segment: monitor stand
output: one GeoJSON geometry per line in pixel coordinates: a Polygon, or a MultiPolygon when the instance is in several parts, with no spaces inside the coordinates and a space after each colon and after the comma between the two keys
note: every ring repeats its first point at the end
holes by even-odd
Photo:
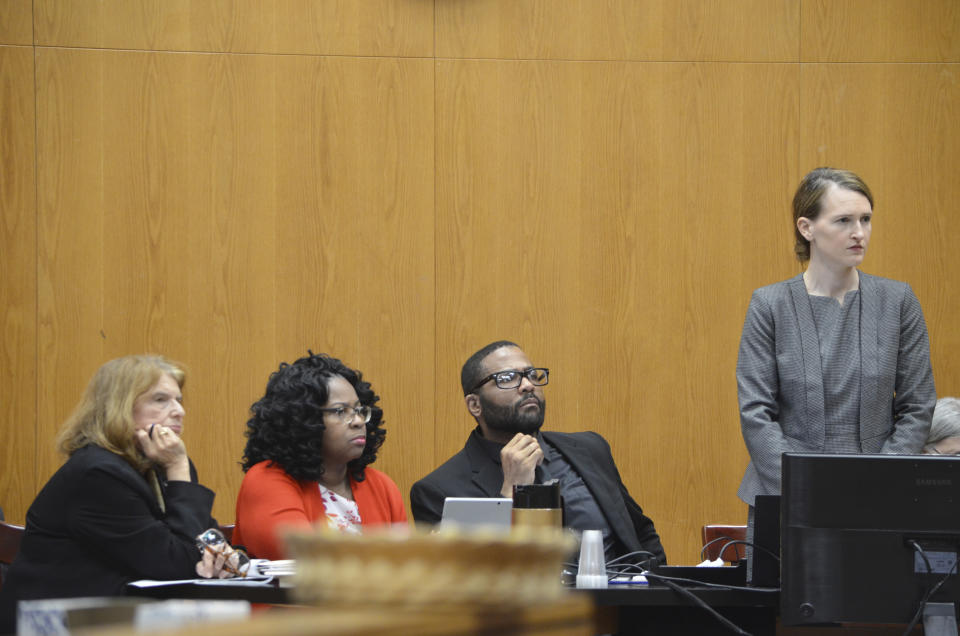
{"type": "Polygon", "coordinates": [[[956,618],[956,609],[954,603],[933,603],[929,602],[925,605],[923,618],[924,626],[924,634],[927,636],[958,636],[958,630],[956,618]]]}

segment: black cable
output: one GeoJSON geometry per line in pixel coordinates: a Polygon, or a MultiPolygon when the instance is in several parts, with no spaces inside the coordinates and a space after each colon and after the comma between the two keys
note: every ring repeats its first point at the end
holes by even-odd
{"type": "MultiPolygon", "coordinates": [[[[718,558],[722,558],[722,555],[729,545],[733,545],[736,540],[732,537],[725,535],[714,538],[702,546],[700,554],[701,560],[705,560],[705,553],[708,547],[720,541],[729,541],[722,546],[718,554],[718,558]]],[[[739,557],[739,551],[737,551],[738,555],[739,557]]]]}
{"type": "MultiPolygon", "coordinates": [[[[612,565],[627,558],[638,555],[646,555],[649,557],[641,563],[648,563],[652,559],[657,559],[656,555],[650,552],[641,550],[628,553],[612,559],[605,564],[608,568],[612,565]]],[[[573,568],[579,568],[579,562],[565,562],[561,564],[573,568]]],[[[640,564],[640,561],[635,562],[640,564]]]]}
{"type": "Polygon", "coordinates": [[[751,636],[751,634],[741,628],[725,617],[704,601],[688,590],[678,585],[671,580],[674,577],[663,577],[653,574],[648,573],[647,576],[661,580],[669,587],[679,594],[705,610],[731,631],[742,636],[751,636]]]}
{"type": "MultiPolygon", "coordinates": [[[[904,636],[909,635],[919,621],[930,598],[942,587],[957,568],[958,561],[955,553],[954,564],[938,582],[930,587],[921,599],[917,610],[904,632],[904,636]]],[[[932,567],[926,554],[922,547],[914,540],[909,540],[907,543],[920,555],[924,562],[927,570],[928,575],[933,574],[932,567]]]]}
{"type": "Polygon", "coordinates": [[[619,569],[612,569],[608,567],[606,571],[609,581],[618,576],[625,576],[631,570],[636,570],[638,574],[645,574],[648,570],[645,566],[634,563],[627,564],[620,564],[619,569]]]}
{"type": "Polygon", "coordinates": [[[907,542],[921,557],[925,564],[927,570],[927,574],[932,574],[932,567],[930,562],[922,547],[918,544],[916,540],[911,539],[907,542]]]}
{"type": "MultiPolygon", "coordinates": [[[[642,550],[627,553],[619,556],[605,563],[605,569],[609,580],[625,573],[630,570],[637,570],[641,574],[648,570],[651,559],[656,563],[658,557],[653,552],[642,550]],[[622,560],[637,556],[645,556],[648,558],[630,563],[620,563],[622,560]],[[621,570],[612,569],[612,566],[619,566],[621,570]]],[[[579,570],[579,562],[565,562],[561,565],[579,570]]]]}
{"type": "MultiPolygon", "coordinates": [[[[666,576],[662,574],[657,574],[658,579],[689,583],[706,587],[713,587],[722,589],[765,592],[778,591],[781,588],[767,588],[738,586],[706,582],[694,579],[666,576]]],[[[728,543],[723,546],[724,551],[728,545],[739,544],[748,545],[761,550],[767,553],[779,562],[781,558],[775,553],[767,548],[748,541],[731,539],[728,543]]],[[[611,572],[618,572],[610,567],[618,561],[628,557],[640,554],[654,555],[645,551],[638,551],[623,555],[607,563],[608,576],[611,572]]],[[[729,538],[727,537],[721,537],[714,539],[710,543],[719,539],[729,538]]],[[[646,571],[641,574],[649,574],[646,571]]]]}
{"type": "MultiPolygon", "coordinates": [[[[702,546],[700,554],[701,561],[705,559],[705,552],[707,548],[717,542],[724,540],[733,540],[733,538],[725,535],[714,538],[702,546]]],[[[722,549],[721,552],[722,555],[722,549]]]]}
{"type": "Polygon", "coordinates": [[[629,570],[639,570],[638,573],[642,574],[649,569],[651,559],[655,565],[658,561],[656,555],[648,551],[642,550],[624,554],[605,563],[605,570],[609,581],[618,576],[624,574],[629,570]],[[648,557],[642,561],[638,559],[635,561],[627,563],[621,563],[626,559],[642,555],[648,557]]]}
{"type": "Polygon", "coordinates": [[[701,587],[706,587],[738,591],[745,591],[763,593],[779,592],[781,588],[769,588],[740,586],[718,583],[707,582],[689,578],[668,576],[648,572],[646,575],[649,578],[655,578],[659,580],[677,582],[689,583],[701,587]]]}
{"type": "Polygon", "coordinates": [[[930,598],[937,592],[953,573],[953,571],[956,567],[956,562],[954,566],[938,583],[928,590],[921,600],[919,607],[905,631],[903,636],[907,636],[914,628],[918,622],[930,598]]]}
{"type": "Polygon", "coordinates": [[[780,557],[774,552],[768,548],[755,543],[743,540],[734,540],[724,545],[724,550],[729,545],[739,545],[737,544],[747,545],[765,552],[775,559],[780,563],[780,557]]]}
{"type": "Polygon", "coordinates": [[[617,563],[627,558],[639,555],[645,555],[649,557],[642,562],[647,563],[652,559],[657,559],[657,556],[651,552],[643,550],[636,551],[630,552],[615,558],[607,562],[607,566],[617,563]]]}
{"type": "Polygon", "coordinates": [[[761,592],[778,592],[780,588],[764,588],[748,587],[711,583],[686,578],[665,576],[653,573],[636,563],[621,563],[619,569],[613,569],[609,567],[626,558],[640,554],[644,554],[654,557],[651,553],[644,551],[640,551],[620,556],[607,563],[607,575],[611,578],[618,576],[625,575],[627,570],[639,569],[645,577],[659,581],[696,605],[706,611],[718,621],[733,632],[742,636],[751,636],[751,634],[738,626],[690,591],[675,583],[682,582],[691,583],[698,586],[738,591],[761,592]]]}
{"type": "MultiPolygon", "coordinates": [[[[907,636],[915,627],[925,607],[927,599],[929,595],[925,593],[921,599],[917,611],[913,616],[904,633],[904,636],[907,636]]],[[[932,568],[930,562],[921,546],[914,540],[910,540],[906,543],[920,555],[924,562],[927,570],[927,575],[932,574],[932,568]]]]}

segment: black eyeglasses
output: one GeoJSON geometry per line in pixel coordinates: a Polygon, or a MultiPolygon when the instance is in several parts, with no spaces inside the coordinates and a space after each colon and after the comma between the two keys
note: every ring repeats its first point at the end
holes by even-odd
{"type": "Polygon", "coordinates": [[[471,392],[475,391],[483,385],[491,380],[495,382],[497,387],[501,389],[509,389],[516,388],[520,386],[524,377],[528,379],[534,386],[542,386],[548,384],[549,369],[545,368],[530,368],[522,371],[518,370],[507,370],[498,372],[491,374],[483,379],[473,388],[471,392]]]}
{"type": "Polygon", "coordinates": [[[372,416],[372,407],[365,405],[360,405],[353,407],[349,407],[345,405],[339,405],[337,406],[317,409],[322,412],[334,414],[343,424],[349,424],[355,417],[359,417],[364,424],[368,423],[372,416]]]}

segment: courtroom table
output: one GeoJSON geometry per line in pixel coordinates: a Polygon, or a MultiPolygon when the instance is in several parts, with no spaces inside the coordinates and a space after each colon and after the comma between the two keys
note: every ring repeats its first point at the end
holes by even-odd
{"type": "MultiPolygon", "coordinates": [[[[674,635],[724,633],[728,629],[705,610],[671,588],[652,585],[648,586],[618,586],[600,590],[571,590],[572,597],[590,599],[597,607],[595,632],[600,633],[613,633],[625,635],[662,634],[674,635]]],[[[738,626],[756,636],[773,635],[775,631],[779,594],[775,591],[738,590],[709,587],[687,587],[691,594],[715,609],[738,626]]],[[[218,600],[223,599],[241,599],[256,603],[279,604],[292,604],[291,587],[275,584],[268,586],[247,587],[243,585],[183,583],[149,588],[128,587],[127,594],[163,599],[177,598],[218,600]]]]}
{"type": "Polygon", "coordinates": [[[275,579],[266,585],[249,585],[245,583],[233,583],[233,579],[209,582],[187,582],[149,587],[139,587],[129,583],[125,589],[128,596],[144,597],[158,599],[234,600],[245,600],[252,603],[284,605],[294,603],[291,594],[291,588],[275,579]]]}
{"type": "MultiPolygon", "coordinates": [[[[571,594],[552,602],[521,607],[492,607],[478,603],[449,606],[439,603],[426,607],[406,608],[373,603],[363,607],[334,606],[324,607],[290,606],[257,613],[246,620],[236,621],[197,623],[185,627],[157,632],[172,636],[303,636],[592,636],[596,633],[593,601],[588,596],[571,594]]],[[[76,636],[134,636],[140,633],[128,627],[98,628],[75,632],[76,636]]],[[[207,596],[213,587],[196,585],[192,591],[179,585],[180,591],[191,591],[207,596]]]]}
{"type": "MultiPolygon", "coordinates": [[[[599,634],[644,635],[733,634],[705,610],[670,588],[653,585],[641,587],[617,586],[601,590],[570,590],[577,606],[589,600],[596,608],[592,632],[599,634]]],[[[707,587],[685,587],[696,597],[754,636],[777,634],[783,636],[900,636],[905,626],[846,624],[842,626],[788,627],[780,625],[778,619],[779,592],[775,590],[744,590],[707,587]]],[[[256,603],[287,605],[293,602],[290,594],[291,588],[275,582],[268,586],[214,585],[189,583],[149,588],[127,587],[128,595],[164,599],[246,600],[256,603]]],[[[279,626],[274,636],[291,633],[279,626]]],[[[922,633],[922,626],[917,626],[915,633],[922,633]]],[[[337,610],[330,616],[341,616],[337,610]]],[[[381,633],[368,625],[373,633],[381,633]]],[[[544,613],[534,614],[541,619],[544,613]]],[[[405,624],[400,620],[395,627],[405,624]]],[[[544,622],[540,626],[546,628],[548,623],[544,622]]]]}
{"type": "MultiPolygon", "coordinates": [[[[576,590],[578,594],[591,595],[598,609],[598,631],[625,635],[693,635],[734,633],[714,616],[686,596],[668,587],[652,585],[648,586],[617,586],[600,590],[576,590]]],[[[683,588],[742,629],[754,636],[771,636],[776,633],[779,598],[778,590],[762,589],[731,589],[693,586],[683,588]]]]}
{"type": "MultiPolygon", "coordinates": [[[[486,636],[493,634],[500,636],[593,636],[592,605],[579,599],[526,608],[510,612],[492,612],[487,608],[461,608],[445,612],[443,608],[418,611],[405,611],[384,607],[360,609],[325,609],[297,607],[281,611],[262,612],[245,621],[207,622],[153,633],[175,636],[297,636],[486,636]]],[[[75,636],[134,636],[141,633],[130,627],[79,629],[75,636]]]]}
{"type": "MultiPolygon", "coordinates": [[[[598,632],[626,635],[660,634],[671,635],[698,634],[730,634],[734,633],[701,608],[696,607],[669,588],[651,585],[649,588],[631,589],[581,590],[577,593],[593,595],[598,611],[598,632]]],[[[785,636],[903,636],[906,624],[876,624],[856,623],[798,626],[783,626],[779,620],[779,591],[774,589],[747,589],[743,590],[700,587],[685,587],[692,593],[742,629],[754,636],[770,635],[785,636]]],[[[910,633],[919,636],[923,633],[922,622],[910,633]]]]}

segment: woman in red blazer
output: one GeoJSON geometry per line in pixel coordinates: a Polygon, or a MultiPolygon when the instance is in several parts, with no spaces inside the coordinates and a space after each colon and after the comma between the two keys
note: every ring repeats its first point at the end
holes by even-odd
{"type": "Polygon", "coordinates": [[[269,379],[265,395],[252,406],[243,461],[244,479],[238,496],[233,544],[245,546],[251,556],[269,559],[284,558],[280,529],[287,527],[307,527],[322,522],[346,532],[361,532],[361,527],[406,522],[407,517],[399,489],[387,475],[370,467],[387,434],[382,428],[382,410],[375,405],[379,398],[359,372],[349,368],[336,358],[310,352],[292,364],[282,363],[269,379]]]}

